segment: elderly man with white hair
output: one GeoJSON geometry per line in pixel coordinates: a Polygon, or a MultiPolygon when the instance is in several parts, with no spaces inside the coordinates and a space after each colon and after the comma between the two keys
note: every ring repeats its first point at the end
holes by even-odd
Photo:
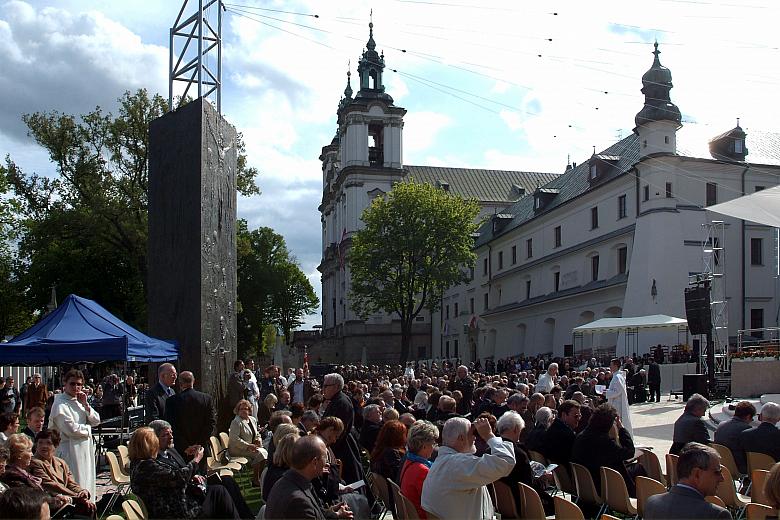
{"type": "Polygon", "coordinates": [[[535,391],[541,393],[549,393],[556,384],[555,378],[557,377],[559,367],[557,363],[551,363],[548,367],[547,372],[541,375],[538,382],[535,387],[535,391]]]}
{"type": "Polygon", "coordinates": [[[739,443],[745,452],[754,452],[766,454],[770,456],[776,461],[780,461],[780,430],[775,426],[780,420],[780,405],[773,402],[767,402],[761,408],[759,416],[760,424],[753,428],[743,431],[739,435],[739,443]]]}
{"type": "Polygon", "coordinates": [[[356,457],[350,446],[348,437],[353,427],[354,419],[354,407],[351,399],[343,391],[345,381],[339,373],[331,373],[324,376],[322,388],[322,393],[327,405],[322,418],[333,416],[340,418],[344,426],[342,433],[331,448],[337,458],[342,460],[342,478],[347,482],[354,482],[361,479],[363,473],[360,461],[356,457]]]}
{"type": "Polygon", "coordinates": [[[508,475],[514,467],[516,460],[512,443],[494,435],[489,422],[484,418],[477,419],[472,425],[467,419],[455,417],[446,421],[442,434],[442,443],[437,456],[424,482],[421,500],[422,508],[441,518],[456,519],[493,519],[494,508],[486,485],[508,475]],[[475,431],[489,444],[490,452],[478,457],[475,454],[475,431]]]}

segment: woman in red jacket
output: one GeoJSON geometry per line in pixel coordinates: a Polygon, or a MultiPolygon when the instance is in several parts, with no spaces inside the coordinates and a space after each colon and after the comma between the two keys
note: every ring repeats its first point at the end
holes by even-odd
{"type": "Polygon", "coordinates": [[[437,445],[439,434],[438,428],[430,422],[421,420],[414,423],[409,430],[407,441],[407,450],[404,463],[400,473],[400,492],[413,503],[421,520],[428,518],[421,505],[421,495],[424,481],[427,476],[431,463],[430,459],[437,445]]]}

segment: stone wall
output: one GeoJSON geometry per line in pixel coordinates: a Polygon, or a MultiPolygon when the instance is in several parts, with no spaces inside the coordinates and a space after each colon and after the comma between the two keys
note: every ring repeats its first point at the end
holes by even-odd
{"type": "Polygon", "coordinates": [[[768,359],[733,359],[731,365],[731,395],[738,398],[757,397],[769,393],[780,393],[780,360],[770,358],[768,359]]]}

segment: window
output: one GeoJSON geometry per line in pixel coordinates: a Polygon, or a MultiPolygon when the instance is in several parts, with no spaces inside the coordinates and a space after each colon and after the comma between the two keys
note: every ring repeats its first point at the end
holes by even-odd
{"type": "Polygon", "coordinates": [[[530,299],[531,291],[531,280],[526,280],[526,299],[530,299]]]}
{"type": "Polygon", "coordinates": [[[599,227],[598,216],[598,207],[593,207],[595,208],[591,208],[591,229],[595,229],[599,227]]]}
{"type": "Polygon", "coordinates": [[[445,306],[445,319],[449,319],[450,317],[450,308],[449,304],[445,306]]]}
{"type": "Polygon", "coordinates": [[[751,265],[763,265],[762,252],[762,238],[751,238],[751,265]]]}
{"type": "Polygon", "coordinates": [[[597,281],[599,276],[599,257],[600,256],[596,255],[591,258],[591,280],[593,281],[597,281]]]}
{"type": "Polygon", "coordinates": [[[626,202],[627,198],[625,194],[618,197],[618,219],[626,218],[627,214],[627,209],[626,202]]]}
{"type": "MultiPolygon", "coordinates": [[[[750,316],[750,325],[751,329],[759,329],[764,327],[764,311],[762,308],[754,309],[751,309],[750,316]]],[[[756,334],[754,333],[750,335],[756,336],[756,334]]]]}
{"type": "Polygon", "coordinates": [[[456,340],[454,340],[454,357],[459,357],[459,342],[456,338],[456,340]]]}
{"type": "Polygon", "coordinates": [[[763,186],[755,186],[755,187],[754,191],[757,192],[764,190],[766,188],[763,186]]]}
{"type": "Polygon", "coordinates": [[[501,270],[503,269],[503,251],[499,251],[498,254],[498,269],[501,270]]]}
{"type": "Polygon", "coordinates": [[[489,293],[485,293],[483,296],[483,310],[488,310],[489,306],[489,293]]]}
{"type": "Polygon", "coordinates": [[[532,239],[527,239],[526,242],[526,257],[528,258],[532,258],[533,254],[533,246],[532,239]]]}
{"type": "Polygon", "coordinates": [[[449,358],[450,356],[449,340],[445,342],[445,347],[446,357],[449,358]]]}
{"type": "Polygon", "coordinates": [[[474,314],[475,310],[475,308],[474,297],[470,298],[469,303],[470,314],[474,314]]]}
{"type": "Polygon", "coordinates": [[[560,273],[561,272],[558,271],[554,272],[554,291],[557,292],[559,291],[560,283],[560,273]]]}
{"type": "Polygon", "coordinates": [[[561,246],[562,241],[561,226],[556,226],[554,229],[554,247],[556,248],[561,246]]]}
{"type": "Polygon", "coordinates": [[[517,262],[517,250],[516,246],[512,246],[511,250],[512,260],[512,265],[516,264],[517,262]]]}
{"type": "Polygon", "coordinates": [[[671,198],[673,197],[672,188],[672,184],[671,182],[667,182],[665,185],[665,194],[666,198],[671,198]]]}
{"type": "Polygon", "coordinates": [[[669,141],[669,136],[664,136],[664,140],[665,144],[669,144],[670,140],[669,141]]]}
{"type": "Polygon", "coordinates": [[[621,247],[617,250],[618,258],[618,274],[625,274],[627,271],[627,247],[621,247]]]}
{"type": "Polygon", "coordinates": [[[590,179],[594,179],[597,177],[598,173],[597,165],[595,163],[591,165],[590,166],[590,179]]]}
{"type": "Polygon", "coordinates": [[[649,185],[645,185],[643,188],[643,201],[648,201],[649,199],[649,185]]]}
{"type": "Polygon", "coordinates": [[[459,305],[456,301],[456,303],[454,303],[454,317],[455,317],[459,316],[459,305]]]}
{"type": "Polygon", "coordinates": [[[474,267],[470,267],[469,272],[470,274],[469,281],[473,281],[475,276],[475,271],[474,267]]]}
{"type": "Polygon", "coordinates": [[[488,259],[487,257],[483,259],[483,276],[487,276],[488,274],[488,259]]]}
{"type": "Polygon", "coordinates": [[[706,183],[706,206],[717,204],[717,183],[706,183]]]}
{"type": "Polygon", "coordinates": [[[743,141],[740,139],[738,139],[734,141],[734,152],[735,154],[739,154],[743,153],[743,141]]]}

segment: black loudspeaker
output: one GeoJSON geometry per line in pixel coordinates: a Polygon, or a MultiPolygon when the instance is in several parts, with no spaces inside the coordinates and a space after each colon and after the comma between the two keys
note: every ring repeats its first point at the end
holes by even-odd
{"type": "Polygon", "coordinates": [[[707,379],[705,374],[683,374],[683,401],[687,401],[691,395],[698,393],[708,399],[707,379]]]}
{"type": "Polygon", "coordinates": [[[710,293],[708,287],[694,286],[685,289],[685,300],[686,318],[688,322],[688,329],[692,335],[708,334],[712,328],[710,300],[710,293]]]}
{"type": "Polygon", "coordinates": [[[564,347],[564,357],[573,357],[574,355],[574,346],[571,344],[565,344],[564,347]]]}

